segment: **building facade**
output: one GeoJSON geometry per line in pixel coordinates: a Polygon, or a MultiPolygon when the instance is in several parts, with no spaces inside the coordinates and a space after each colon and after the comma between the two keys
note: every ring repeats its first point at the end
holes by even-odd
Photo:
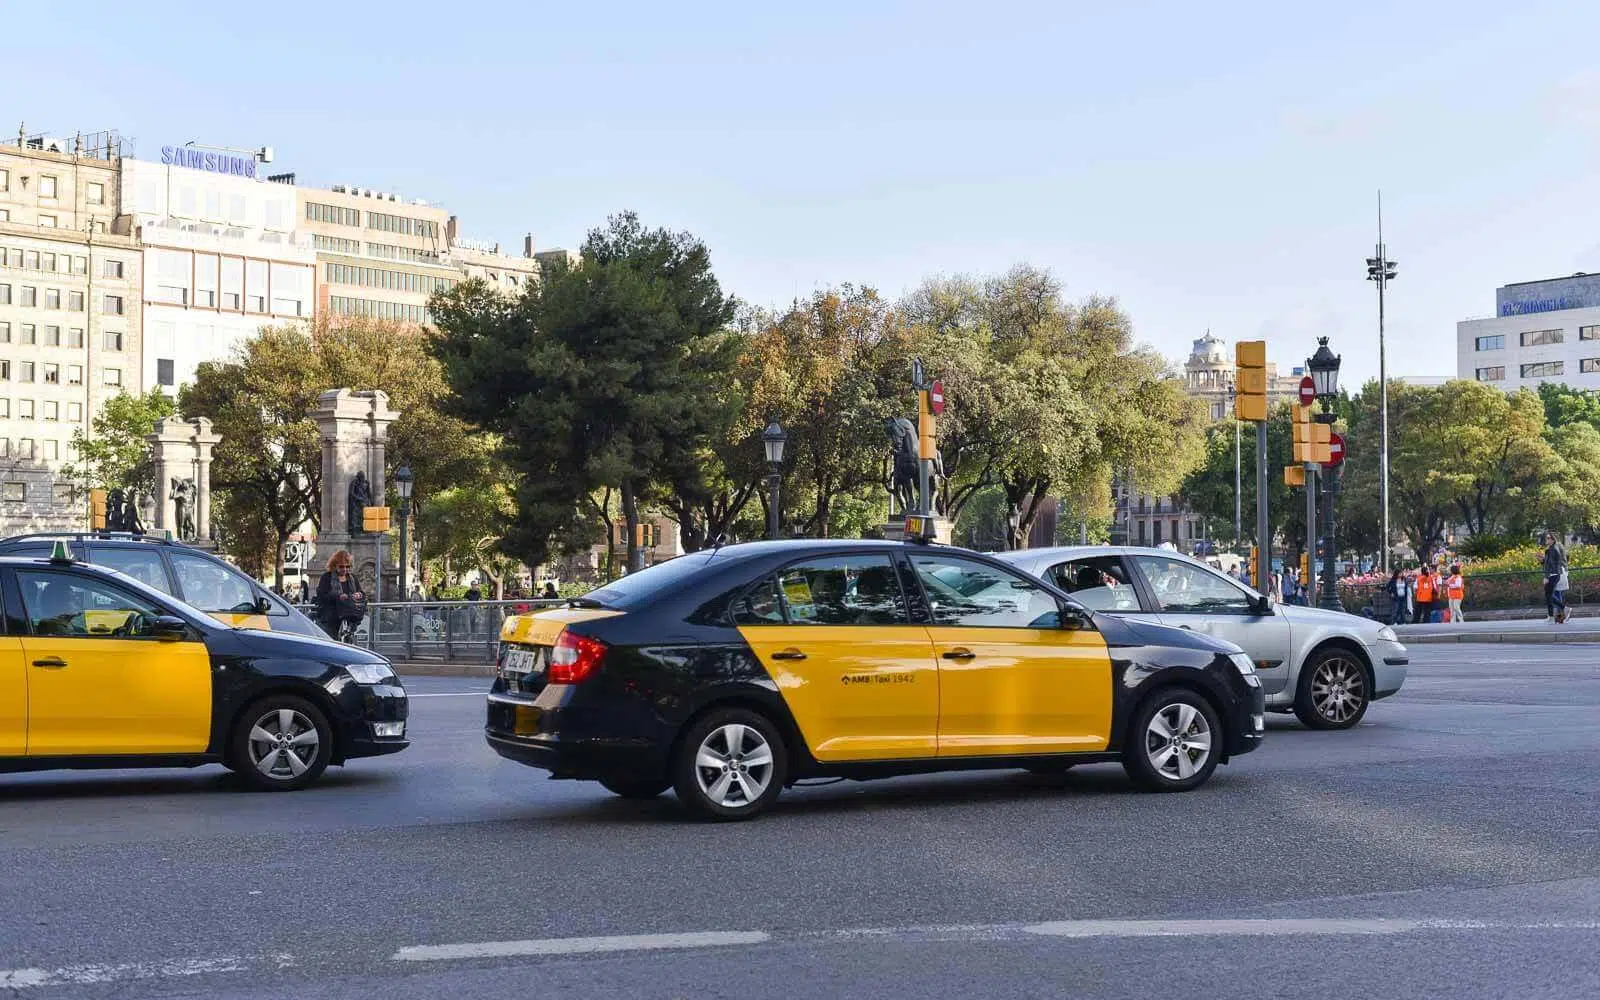
{"type": "Polygon", "coordinates": [[[299,232],[311,238],[317,263],[315,292],[318,312],[330,317],[361,316],[396,322],[421,324],[428,321],[427,301],[435,292],[455,286],[463,276],[448,260],[447,211],[419,200],[407,201],[392,193],[336,185],[329,189],[296,188],[299,232]]]}
{"type": "Polygon", "coordinates": [[[61,473],[70,460],[74,432],[90,433],[92,420],[105,401],[125,391],[138,392],[143,380],[140,310],[141,256],[120,207],[121,139],[112,132],[65,139],[24,136],[0,148],[0,535],[81,526],[85,502],[61,473]]]}
{"type": "MultiPolygon", "coordinates": [[[[1184,364],[1185,385],[1189,393],[1206,400],[1210,420],[1217,421],[1230,418],[1232,413],[1236,366],[1227,344],[1207,331],[1206,335],[1193,342],[1191,354],[1184,364]]],[[[1295,400],[1303,369],[1295,366],[1289,375],[1280,375],[1275,364],[1269,363],[1267,367],[1269,407],[1295,400]]]]}
{"type": "Polygon", "coordinates": [[[266,326],[310,320],[314,315],[316,255],[309,238],[296,233],[298,203],[294,187],[232,173],[129,159],[122,165],[123,202],[141,246],[143,279],[139,294],[143,331],[143,365],[146,387],[157,386],[170,394],[192,379],[199,363],[230,358],[239,344],[266,326]]]}
{"type": "Polygon", "coordinates": [[[1496,316],[1465,320],[1457,324],[1457,377],[1477,380],[1512,393],[1521,387],[1534,388],[1544,382],[1557,382],[1588,389],[1600,388],[1600,275],[1578,274],[1567,277],[1510,284],[1496,290],[1496,316]]]}

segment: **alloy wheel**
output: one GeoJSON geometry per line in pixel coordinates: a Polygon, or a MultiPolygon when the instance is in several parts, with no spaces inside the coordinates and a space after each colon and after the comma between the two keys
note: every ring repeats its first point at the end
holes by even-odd
{"type": "Polygon", "coordinates": [[[304,774],[316,760],[320,744],[320,737],[315,723],[299,711],[288,708],[277,708],[263,714],[250,729],[248,744],[252,764],[261,775],[276,781],[292,780],[304,774]]]}
{"type": "Polygon", "coordinates": [[[694,770],[700,789],[711,802],[724,808],[737,809],[754,805],[767,789],[772,779],[774,759],[772,749],[763,735],[756,728],[741,723],[731,722],[711,730],[701,742],[695,757],[694,770]]]}
{"type": "Polygon", "coordinates": [[[1318,715],[1335,725],[1346,723],[1361,711],[1366,700],[1366,679],[1362,668],[1344,656],[1333,656],[1325,659],[1318,665],[1312,677],[1310,687],[1311,702],[1318,715]]]}
{"type": "Polygon", "coordinates": [[[1204,767],[1212,752],[1212,732],[1204,714],[1187,702],[1175,702],[1164,706],[1154,713],[1146,730],[1146,753],[1153,770],[1164,778],[1175,781],[1187,780],[1204,767]]]}

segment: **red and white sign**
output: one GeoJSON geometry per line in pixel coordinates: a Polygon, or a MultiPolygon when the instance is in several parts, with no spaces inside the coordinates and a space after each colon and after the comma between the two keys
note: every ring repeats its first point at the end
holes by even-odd
{"type": "Polygon", "coordinates": [[[1315,384],[1313,378],[1308,375],[1303,376],[1299,384],[1298,393],[1300,403],[1304,406],[1311,406],[1316,400],[1315,384]]]}
{"type": "Polygon", "coordinates": [[[929,402],[929,409],[934,416],[941,415],[945,406],[945,399],[943,386],[941,380],[934,380],[928,390],[929,402]]]}
{"type": "Polygon", "coordinates": [[[1325,464],[1329,467],[1337,467],[1343,463],[1345,456],[1345,439],[1337,433],[1331,433],[1329,444],[1329,461],[1325,464]]]}

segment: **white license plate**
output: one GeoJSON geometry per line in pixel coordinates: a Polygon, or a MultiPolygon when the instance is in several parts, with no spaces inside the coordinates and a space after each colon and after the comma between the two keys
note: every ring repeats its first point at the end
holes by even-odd
{"type": "Polygon", "coordinates": [[[533,650],[519,649],[513,649],[507,653],[502,670],[508,674],[532,674],[542,672],[543,666],[538,652],[533,650]]]}

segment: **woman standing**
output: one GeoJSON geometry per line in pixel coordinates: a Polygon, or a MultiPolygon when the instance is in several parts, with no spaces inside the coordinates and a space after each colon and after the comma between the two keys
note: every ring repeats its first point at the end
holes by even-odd
{"type": "Polygon", "coordinates": [[[1386,589],[1391,600],[1391,624],[1396,625],[1404,624],[1409,621],[1411,612],[1411,588],[1405,574],[1397,568],[1393,573],[1386,589]]]}
{"type": "Polygon", "coordinates": [[[1453,564],[1450,568],[1450,574],[1445,583],[1451,624],[1463,622],[1462,603],[1464,597],[1464,579],[1460,564],[1453,564]]]}
{"type": "Polygon", "coordinates": [[[1415,611],[1412,623],[1427,623],[1430,619],[1435,599],[1435,582],[1429,563],[1425,562],[1421,566],[1414,587],[1414,603],[1415,611]]]}
{"type": "Polygon", "coordinates": [[[320,578],[315,597],[315,609],[318,622],[331,637],[343,641],[346,634],[353,636],[357,624],[365,617],[367,610],[366,598],[352,567],[353,561],[349,551],[340,549],[329,558],[328,568],[320,578]]]}

